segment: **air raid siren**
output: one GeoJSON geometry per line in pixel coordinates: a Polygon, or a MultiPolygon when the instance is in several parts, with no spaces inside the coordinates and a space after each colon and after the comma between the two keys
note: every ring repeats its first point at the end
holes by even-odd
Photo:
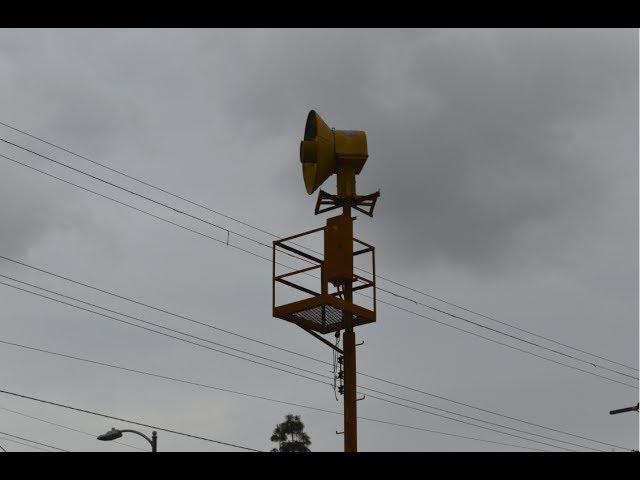
{"type": "Polygon", "coordinates": [[[302,163],[304,180],[307,192],[311,195],[330,175],[338,173],[338,195],[347,197],[355,195],[355,175],[360,173],[368,157],[366,133],[362,131],[352,130],[336,130],[329,127],[315,111],[311,110],[308,115],[305,128],[304,137],[300,145],[300,159],[302,163]]]}
{"type": "Polygon", "coordinates": [[[352,208],[371,217],[380,191],[366,195],[357,195],[355,176],[360,173],[368,157],[366,132],[357,130],[336,130],[329,127],[313,109],[307,116],[303,140],[300,145],[300,157],[307,194],[312,194],[334,173],[337,178],[337,194],[330,194],[320,189],[315,208],[316,215],[342,207],[342,214],[326,219],[326,226],[273,241],[273,316],[297,325],[333,349],[340,355],[339,362],[344,361],[344,385],[338,389],[344,396],[344,447],[347,452],[357,452],[356,361],[355,327],[376,322],[375,248],[353,236],[352,208]],[[324,236],[324,251],[311,254],[308,249],[302,250],[292,241],[321,232],[324,236]],[[304,268],[290,267],[283,273],[277,274],[276,267],[281,265],[275,258],[279,250],[305,261],[304,268]],[[289,287],[289,294],[305,294],[303,299],[278,304],[275,287],[279,284],[289,287]],[[361,270],[358,274],[354,274],[354,256],[367,260],[363,255],[371,258],[371,271],[361,270]],[[353,293],[367,289],[370,294],[366,296],[372,300],[370,307],[354,302],[353,293]],[[301,274],[310,275],[320,281],[315,290],[295,280],[301,274]],[[343,349],[325,339],[322,334],[334,333],[338,339],[342,330],[343,349]]]}
{"type": "Polygon", "coordinates": [[[307,117],[303,139],[300,144],[300,158],[302,165],[304,182],[308,194],[312,194],[333,174],[337,174],[337,196],[320,190],[317,201],[315,213],[319,214],[340,207],[351,207],[369,216],[372,215],[379,192],[362,196],[356,194],[356,185],[355,176],[360,173],[368,157],[366,132],[358,130],[336,130],[329,127],[315,111],[311,110],[307,117]]]}

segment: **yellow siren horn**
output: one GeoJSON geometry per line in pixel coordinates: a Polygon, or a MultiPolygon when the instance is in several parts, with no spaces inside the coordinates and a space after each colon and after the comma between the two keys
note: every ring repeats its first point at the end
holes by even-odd
{"type": "Polygon", "coordinates": [[[305,186],[308,194],[312,194],[324,181],[334,173],[338,174],[338,195],[342,197],[355,197],[355,175],[360,173],[368,157],[366,134],[364,131],[348,130],[336,130],[329,127],[315,111],[311,110],[308,115],[305,128],[304,138],[300,145],[300,159],[302,163],[305,186]]]}

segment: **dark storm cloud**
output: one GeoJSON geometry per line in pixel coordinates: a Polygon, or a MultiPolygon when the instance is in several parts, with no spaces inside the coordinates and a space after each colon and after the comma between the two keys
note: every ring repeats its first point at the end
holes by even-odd
{"type": "MultiPolygon", "coordinates": [[[[470,267],[504,268],[509,260],[521,264],[531,246],[521,241],[530,229],[550,228],[559,217],[574,220],[598,210],[605,194],[618,186],[602,170],[635,164],[635,151],[628,148],[612,156],[586,147],[572,148],[577,136],[584,142],[600,142],[597,129],[604,129],[618,140],[634,131],[636,106],[632,100],[636,86],[637,61],[630,61],[638,51],[630,31],[532,31],[431,31],[420,40],[394,38],[394,32],[379,32],[371,38],[349,32],[336,32],[319,40],[319,32],[306,35],[294,44],[283,32],[234,58],[251,66],[239,84],[228,85],[228,108],[237,114],[238,129],[249,125],[247,140],[281,134],[296,119],[300,131],[303,115],[293,109],[300,104],[317,109],[333,127],[366,129],[369,134],[370,160],[358,183],[372,189],[383,187],[378,220],[384,232],[393,232],[393,240],[404,258],[419,258],[418,267],[428,262],[452,262],[470,267]],[[627,120],[615,132],[606,128],[622,116],[627,120]]],[[[548,233],[566,244],[570,233],[556,227],[548,233]]],[[[300,181],[289,174],[292,182],[300,181]]]]}
{"type": "MultiPolygon", "coordinates": [[[[462,35],[435,47],[426,48],[416,56],[410,77],[433,97],[434,107],[415,105],[395,116],[394,120],[404,120],[404,125],[383,131],[378,157],[394,159],[379,169],[381,179],[395,178],[398,184],[384,183],[388,198],[384,216],[393,230],[405,232],[396,238],[407,248],[419,250],[432,261],[443,255],[447,260],[467,264],[491,264],[502,259],[529,228],[544,228],[559,216],[572,217],[590,211],[602,200],[602,195],[618,186],[599,173],[615,164],[635,165],[635,152],[629,148],[612,160],[610,156],[590,159],[595,153],[568,148],[574,141],[576,131],[593,135],[592,121],[599,128],[603,113],[614,118],[624,115],[629,121],[624,128],[631,132],[637,124],[632,121],[636,105],[625,100],[633,98],[638,63],[629,61],[637,51],[630,35],[627,42],[621,43],[620,37],[601,32],[589,34],[581,32],[510,32],[487,39],[462,35]],[[594,46],[603,57],[603,63],[592,61],[594,46]],[[394,149],[386,148],[394,136],[394,149]]],[[[567,232],[550,232],[560,237],[567,232]]]]}

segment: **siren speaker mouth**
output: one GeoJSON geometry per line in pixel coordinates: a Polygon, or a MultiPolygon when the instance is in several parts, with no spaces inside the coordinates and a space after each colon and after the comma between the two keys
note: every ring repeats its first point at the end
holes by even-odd
{"type": "Polygon", "coordinates": [[[304,140],[311,140],[317,136],[317,127],[316,129],[318,115],[315,110],[311,110],[308,114],[305,127],[304,140]]]}

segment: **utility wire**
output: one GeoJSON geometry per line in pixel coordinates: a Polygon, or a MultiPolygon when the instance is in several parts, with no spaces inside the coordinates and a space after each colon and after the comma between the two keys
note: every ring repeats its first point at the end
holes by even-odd
{"type": "MultiPolygon", "coordinates": [[[[16,347],[78,361],[124,371],[190,385],[234,394],[251,398],[263,400],[279,404],[298,407],[320,412],[338,415],[342,415],[342,413],[309,405],[293,402],[280,400],[260,395],[251,394],[218,386],[211,385],[184,379],[131,368],[76,356],[20,344],[3,340],[0,340],[0,343],[16,347]]],[[[363,417],[357,417],[360,419],[372,422],[389,424],[405,428],[412,428],[412,427],[400,424],[394,424],[383,420],[363,417]]],[[[481,441],[495,442],[475,437],[461,436],[463,438],[481,441]]],[[[499,444],[521,448],[530,448],[511,444],[499,443],[499,444]]],[[[447,435],[451,435],[448,433],[435,431],[427,429],[426,431],[447,435]]],[[[420,430],[426,430],[421,428],[416,428],[420,430]]],[[[528,441],[535,441],[528,439],[524,439],[528,441]]]]}
{"type": "MultiPolygon", "coordinates": [[[[167,314],[213,328],[242,338],[248,340],[309,359],[310,359],[322,364],[330,365],[331,363],[293,351],[268,343],[238,334],[234,332],[217,328],[210,324],[197,321],[179,314],[141,302],[134,299],[110,292],[82,282],[25,263],[17,260],[6,257],[0,255],[0,258],[35,270],[70,282],[144,306],[167,314]]],[[[566,432],[492,411],[461,402],[456,401],[445,397],[404,385],[385,379],[367,374],[363,372],[357,372],[359,375],[429,396],[481,411],[548,430],[605,445],[625,449],[623,447],[603,442],[587,437],[566,432]]]]}
{"type": "Polygon", "coordinates": [[[321,363],[329,365],[329,363],[299,352],[294,351],[229,330],[218,327],[209,323],[199,321],[181,314],[175,313],[163,308],[155,306],[109,291],[94,286],[32,265],[7,257],[0,255],[0,259],[32,269],[96,291],[160,312],[196,324],[210,328],[246,340],[282,351],[287,353],[302,357],[321,363]]]}
{"type": "Polygon", "coordinates": [[[414,292],[468,312],[498,323],[505,325],[522,332],[548,341],[565,347],[609,362],[621,366],[625,367],[634,371],[639,371],[639,369],[584,350],[566,344],[521,328],[509,323],[499,320],[494,317],[480,313],[462,306],[413,288],[378,275],[378,277],[398,286],[405,288],[414,292]]]}
{"type": "MultiPolygon", "coordinates": [[[[377,390],[361,386],[359,388],[366,391],[382,394],[387,396],[430,408],[439,411],[459,416],[463,418],[470,419],[491,425],[534,436],[579,447],[595,451],[603,451],[605,450],[598,449],[575,443],[535,433],[484,420],[473,417],[419,402],[401,397],[377,390]]],[[[413,409],[427,414],[434,415],[433,413],[428,411],[391,401],[387,399],[381,398],[374,395],[367,394],[372,398],[385,402],[402,406],[406,408],[413,409]]],[[[443,415],[443,417],[455,421],[461,421],[457,419],[443,415]]],[[[463,422],[475,426],[479,426],[474,423],[463,422]]],[[[492,429],[488,430],[497,431],[492,429]]],[[[563,447],[555,447],[559,448],[563,447]]]]}
{"type": "MultiPolygon", "coordinates": [[[[0,406],[0,410],[8,411],[17,415],[21,416],[35,420],[61,428],[83,434],[91,437],[95,439],[97,435],[64,425],[57,423],[41,418],[37,417],[21,412],[4,407],[0,406]]],[[[144,451],[148,451],[146,449],[140,448],[130,444],[116,440],[112,443],[123,445],[137,450],[144,451]]],[[[0,343],[4,343],[12,346],[11,342],[5,342],[0,339],[0,343]]]]}
{"type": "MultiPolygon", "coordinates": [[[[180,213],[208,224],[215,227],[225,230],[229,233],[231,232],[229,230],[212,223],[200,218],[187,213],[187,212],[182,211],[168,205],[145,196],[115,184],[107,181],[95,176],[81,170],[75,168],[51,158],[38,153],[32,150],[26,148],[1,138],[0,139],[4,142],[34,154],[68,168],[77,172],[88,176],[97,180],[115,187],[142,198],[170,209],[180,213]]],[[[426,305],[429,308],[433,308],[436,310],[446,314],[463,320],[468,321],[484,328],[489,328],[482,325],[476,323],[454,315],[426,305]]],[[[269,246],[257,241],[254,239],[242,235],[238,235],[241,237],[269,247],[269,246]]],[[[530,342],[527,342],[535,346],[542,348],[546,348],[530,342]]],[[[504,334],[505,333],[493,329],[489,329],[498,333],[504,334]]],[[[510,337],[523,341],[519,337],[512,336],[510,337]]],[[[411,301],[418,303],[411,299],[407,299],[406,297],[399,296],[411,301]]],[[[389,293],[400,296],[393,292],[386,291],[389,293]]],[[[563,355],[567,355],[560,352],[554,352],[563,355]]],[[[612,370],[616,373],[621,373],[616,371],[612,370]]],[[[570,356],[572,359],[576,357],[570,356]]],[[[577,359],[581,361],[581,359],[577,359]]],[[[117,172],[120,173],[122,172],[117,172]]],[[[232,217],[227,217],[230,218],[232,217]]],[[[425,304],[420,304],[423,305],[425,304]]],[[[635,377],[630,377],[633,378],[635,377]]]]}
{"type": "Polygon", "coordinates": [[[277,367],[227,352],[220,350],[189,340],[136,324],[89,309],[76,305],[51,297],[13,285],[1,281],[0,284],[53,301],[110,319],[115,321],[133,326],[141,329],[147,331],[178,340],[183,342],[240,359],[267,367],[314,381],[330,385],[330,384],[311,377],[309,377],[277,367]]]}
{"type": "Polygon", "coordinates": [[[121,186],[97,176],[40,153],[0,137],[0,141],[8,144],[66,168],[123,191],[173,211],[204,223],[208,225],[238,236],[245,239],[264,246],[271,247],[269,245],[252,238],[230,230],[200,217],[194,215],[152,198],[121,186]]]}
{"type": "MultiPolygon", "coordinates": [[[[71,185],[91,193],[115,202],[133,209],[141,213],[143,213],[152,217],[163,221],[205,237],[227,245],[262,259],[270,263],[273,261],[268,258],[221,240],[203,233],[184,226],[163,218],[118,200],[99,193],[63,179],[54,175],[48,173],[8,157],[0,153],[0,155],[4,158],[9,160],[17,164],[24,166],[71,185]]],[[[625,383],[613,380],[608,377],[564,364],[533,353],[516,347],[510,346],[510,348],[526,353],[528,353],[539,358],[548,360],[559,365],[566,366],[575,370],[590,374],[602,378],[607,379],[613,382],[636,388],[625,383]]],[[[450,327],[460,331],[474,335],[502,345],[508,345],[494,340],[493,340],[457,327],[452,326],[449,324],[435,320],[429,317],[423,316],[384,301],[380,300],[379,301],[408,312],[413,313],[422,317],[450,327]]],[[[277,264],[293,269],[290,265],[279,263],[277,264]]],[[[598,366],[590,362],[586,362],[596,367],[598,366]]],[[[305,272],[308,275],[314,278],[316,277],[305,272]]],[[[43,156],[42,155],[35,153],[38,155],[43,156]]],[[[488,326],[483,328],[489,328],[488,326]]],[[[54,160],[53,161],[60,163],[54,160]]],[[[474,322],[468,321],[474,323],[474,322]]]]}
{"type": "MultiPolygon", "coordinates": [[[[263,257],[252,252],[247,251],[239,247],[235,247],[234,245],[234,247],[246,252],[263,259],[264,260],[268,262],[272,262],[270,261],[272,260],[265,257],[263,257]]],[[[190,229],[177,224],[175,224],[172,222],[168,221],[168,222],[173,224],[182,228],[185,228],[196,233],[203,235],[209,238],[213,238],[205,234],[200,233],[202,232],[197,232],[190,229]]],[[[73,185],[96,194],[98,193],[96,192],[94,192],[87,189],[84,189],[84,187],[79,187],[78,185],[72,184],[73,185]]],[[[15,161],[3,155],[2,156],[6,158],[7,158],[10,160],[20,164],[23,165],[25,165],[20,162],[15,161]]],[[[509,347],[514,348],[518,350],[522,351],[526,353],[530,353],[531,354],[531,352],[524,351],[516,348],[517,347],[513,347],[509,346],[509,347]]],[[[56,179],[64,181],[66,183],[71,183],[54,176],[52,177],[56,178],[56,179]]],[[[541,358],[545,359],[550,360],[545,357],[543,357],[533,354],[531,355],[537,356],[540,358],[541,358]]],[[[35,169],[33,167],[29,167],[40,172],[46,174],[46,172],[42,172],[41,170],[35,169]]],[[[166,220],[160,217],[154,216],[156,215],[151,214],[151,216],[164,220],[166,220]]],[[[109,199],[113,200],[115,200],[100,194],[97,195],[99,195],[109,199]]],[[[402,308],[392,304],[388,304],[397,308],[402,308]]],[[[466,330],[458,329],[467,333],[471,333],[473,334],[472,332],[464,331],[466,330]]],[[[437,322],[449,326],[451,326],[443,322],[437,322]]],[[[556,363],[567,366],[567,365],[558,362],[554,362],[556,363]]],[[[217,239],[214,239],[221,243],[225,243],[217,239]]],[[[417,313],[413,312],[406,310],[408,312],[416,314],[417,313]]],[[[137,207],[131,207],[133,208],[140,211],[140,209],[135,208],[137,207]]],[[[431,318],[423,316],[425,318],[432,320],[431,318]]],[[[116,199],[116,202],[120,203],[124,203],[123,202],[117,201],[116,199]]],[[[286,373],[293,373],[284,370],[286,373]]],[[[609,379],[608,378],[608,377],[601,376],[601,377],[609,379]]],[[[287,266],[288,268],[292,268],[290,266],[284,265],[287,266]]],[[[479,336],[482,338],[485,338],[486,340],[486,337],[479,336]]],[[[583,371],[585,370],[578,369],[577,370],[583,371]]],[[[382,300],[382,303],[389,303],[387,302],[383,302],[382,300]]],[[[601,375],[594,374],[594,375],[599,376],[601,375]]],[[[588,372],[584,371],[587,373],[591,373],[592,372],[588,372]]],[[[47,175],[51,176],[53,175],[48,174],[47,175]]],[[[503,344],[500,342],[495,342],[498,343],[503,344]]],[[[197,345],[202,347],[204,347],[201,345],[197,345]]],[[[626,384],[625,385],[629,386],[631,385],[626,384]]],[[[222,353],[227,353],[225,352],[219,352],[222,353]]],[[[479,335],[475,334],[474,335],[478,336],[479,335]]],[[[162,333],[160,332],[155,332],[158,333],[162,333]]],[[[145,212],[143,213],[147,213],[149,212],[145,212]]],[[[127,323],[129,322],[125,322],[123,323],[127,323]]],[[[458,327],[454,327],[452,328],[456,328],[458,327]]],[[[239,357],[237,358],[241,358],[243,357],[239,357]]],[[[275,368],[273,367],[269,366],[272,368],[275,368]]],[[[31,293],[33,292],[28,292],[31,293]]],[[[616,380],[611,380],[614,381],[616,380]]],[[[620,383],[622,382],[617,382],[620,383]]]]}
{"type": "Polygon", "coordinates": [[[4,278],[50,293],[84,304],[138,321],[147,324],[160,328],[217,346],[229,349],[233,351],[278,364],[291,368],[297,369],[308,373],[328,378],[328,376],[312,371],[308,370],[286,363],[256,354],[220,343],[179,330],[174,329],[152,322],[114,310],[89,302],[51,290],[5,275],[0,274],[0,277],[4,278]]]}
{"type": "MultiPolygon", "coordinates": [[[[205,219],[199,217],[160,201],[134,191],[72,166],[48,156],[39,153],[35,151],[0,137],[0,141],[18,148],[49,161],[83,175],[148,201],[155,204],[203,223],[221,230],[227,232],[227,242],[217,240],[223,243],[229,244],[229,237],[231,234],[250,241],[266,248],[271,249],[271,245],[265,243],[253,238],[221,226],[205,219]]],[[[294,258],[308,262],[308,260],[291,254],[287,252],[282,252],[287,255],[294,258]]]]}
{"type": "MultiPolygon", "coordinates": [[[[86,188],[53,175],[26,164],[10,158],[5,155],[0,154],[4,158],[20,165],[27,167],[68,184],[107,199],[128,207],[157,219],[171,224],[189,231],[232,247],[271,263],[272,260],[255,253],[232,244],[230,244],[221,240],[193,229],[189,228],[153,214],[144,210],[138,208],[121,201],[86,188]]],[[[629,386],[628,384],[607,378],[608,377],[564,364],[530,352],[516,347],[510,347],[512,348],[531,355],[533,355],[539,358],[547,360],[560,365],[566,366],[575,370],[586,373],[618,383],[629,386]]],[[[473,324],[516,339],[545,349],[550,350],[549,348],[535,344],[534,343],[491,328],[449,313],[447,312],[443,312],[452,316],[473,324]]],[[[443,322],[437,322],[441,324],[450,326],[462,332],[469,333],[480,338],[488,339],[487,338],[469,331],[455,327],[443,322]]],[[[561,355],[565,355],[593,366],[596,368],[599,366],[591,362],[586,361],[573,356],[552,350],[556,353],[560,353],[561,355]]],[[[408,297],[403,297],[387,290],[381,289],[382,290],[392,294],[406,299],[408,297]]],[[[616,373],[630,377],[634,379],[638,379],[636,377],[632,377],[623,373],[613,370],[616,373]]],[[[388,304],[405,311],[410,312],[410,311],[389,303],[388,304]]],[[[280,263],[278,264],[291,269],[294,267],[280,263]]],[[[508,345],[501,342],[490,340],[501,345],[508,345]]],[[[35,152],[32,152],[47,159],[49,158],[35,152]]],[[[429,317],[423,316],[423,317],[433,321],[437,321],[429,317]]],[[[258,241],[257,243],[267,247],[269,246],[258,241]]],[[[56,163],[61,163],[56,160],[50,159],[56,163]]],[[[424,304],[420,304],[430,308],[434,308],[424,304]]],[[[251,238],[241,235],[239,235],[244,238],[251,238]]],[[[605,367],[600,367],[608,370],[612,370],[605,367]]],[[[417,303],[416,300],[408,299],[417,303]]],[[[89,176],[94,177],[93,175],[88,174],[89,176]]],[[[315,276],[311,275],[309,276],[316,278],[315,276]]],[[[384,301],[380,300],[380,302],[385,303],[384,301]]],[[[14,145],[12,142],[7,142],[10,143],[14,145]]]]}
{"type": "MultiPolygon", "coordinates": [[[[173,338],[194,345],[228,355],[265,366],[270,368],[294,375],[322,384],[331,386],[331,383],[320,380],[266,364],[232,354],[220,351],[204,345],[151,329],[134,324],[126,321],[122,321],[111,316],[75,305],[50,297],[2,282],[1,284],[54,301],[76,308],[108,318],[135,326],[143,329],[149,331],[173,338]]],[[[427,412],[432,415],[450,419],[450,417],[446,417],[435,413],[427,412]]],[[[486,428],[486,426],[471,424],[480,428],[486,428]]],[[[313,372],[317,375],[328,378],[330,377],[313,372]]],[[[509,433],[501,432],[506,435],[515,436],[509,433]]],[[[537,442],[536,440],[530,439],[529,441],[537,442]]],[[[478,420],[482,422],[491,423],[482,420],[478,420]]],[[[460,420],[453,419],[455,422],[460,420]]],[[[538,434],[531,434],[538,436],[538,434]]],[[[397,405],[404,406],[402,404],[397,405]]],[[[412,407],[406,407],[413,409],[412,407]]],[[[463,423],[469,423],[461,421],[463,423]]]]}
{"type": "MultiPolygon", "coordinates": [[[[248,227],[276,238],[276,235],[265,230],[213,209],[207,206],[189,199],[183,196],[179,195],[113,168],[59,146],[2,122],[0,124],[21,133],[94,164],[161,192],[189,203],[248,227]]],[[[190,214],[158,201],[105,180],[41,154],[18,144],[9,141],[3,138],[0,138],[3,142],[75,171],[120,189],[149,201],[183,214],[197,220],[235,235],[271,249],[271,245],[265,243],[251,237],[245,236],[239,233],[190,214]]],[[[292,255],[287,252],[282,252],[300,260],[308,262],[309,260],[298,256],[292,255]]],[[[299,244],[300,247],[309,249],[299,244]]]]}
{"type": "MultiPolygon", "coordinates": [[[[257,257],[271,263],[273,260],[232,244],[228,244],[221,240],[185,226],[176,223],[118,200],[99,193],[81,186],[18,161],[0,153],[0,156],[13,162],[39,172],[73,186],[128,207],[157,219],[213,240],[257,257]]],[[[403,308],[385,301],[378,299],[381,302],[412,314],[417,315],[435,322],[478,337],[532,355],[572,369],[586,373],[617,383],[636,389],[636,387],[607,377],[559,362],[547,358],[528,351],[517,348],[509,345],[448,324],[403,308]]],[[[279,263],[279,264],[291,269],[292,267],[279,263]]],[[[362,295],[359,291],[358,294],[362,295]]]]}
{"type": "Polygon", "coordinates": [[[4,435],[21,440],[33,443],[37,445],[45,446],[46,447],[60,451],[64,452],[68,452],[70,451],[55,446],[40,442],[19,436],[12,434],[6,432],[0,431],[0,434],[4,435]]]}
{"type": "Polygon", "coordinates": [[[438,312],[488,330],[528,344],[572,359],[578,361],[585,363],[594,367],[603,369],[636,380],[640,379],[636,376],[630,375],[620,371],[599,365],[595,363],[536,343],[501,331],[443,310],[417,301],[382,288],[377,287],[377,289],[403,299],[428,308],[438,312]]]}
{"type": "MultiPolygon", "coordinates": [[[[52,451],[33,445],[18,441],[17,440],[6,437],[0,436],[0,440],[2,440],[10,442],[34,449],[37,450],[45,452],[50,452],[52,451]]],[[[9,453],[8,451],[3,448],[2,449],[3,451],[9,453]]]]}
{"type": "MultiPolygon", "coordinates": [[[[23,134],[70,154],[149,187],[226,218],[278,239],[278,235],[235,218],[178,194],[157,186],[138,178],[60,146],[3,122],[0,122],[1,125],[23,134]]],[[[391,283],[444,303],[523,332],[565,347],[627,368],[638,372],[638,369],[574,347],[554,340],[499,320],[491,316],[488,316],[413,288],[378,274],[377,277],[391,283]]],[[[163,203],[162,205],[226,231],[270,248],[270,246],[256,240],[207,221],[176,209],[163,203]]],[[[4,142],[65,166],[73,168],[12,142],[2,139],[4,142]]],[[[126,189],[128,192],[154,202],[156,201],[126,189]]],[[[316,253],[321,253],[309,248],[299,245],[301,247],[316,253]]],[[[359,271],[371,272],[356,267],[359,271]]],[[[105,181],[97,177],[91,176],[101,181],[105,181]]],[[[117,185],[109,183],[118,188],[122,188],[117,185]]],[[[431,306],[420,304],[430,308],[431,306]]]]}
{"type": "MultiPolygon", "coordinates": [[[[589,447],[558,439],[545,436],[538,434],[517,429],[492,422],[468,416],[429,405],[424,404],[400,397],[366,387],[361,387],[361,389],[365,389],[418,404],[463,417],[470,418],[485,423],[498,426],[512,430],[564,443],[580,446],[580,447],[590,449],[589,447]]],[[[24,289],[0,282],[2,284],[8,286],[51,300],[86,311],[118,321],[116,318],[88,309],[62,301],[24,289]]],[[[436,416],[482,428],[520,438],[522,437],[505,432],[501,432],[481,425],[474,424],[431,412],[429,412],[394,402],[390,402],[410,409],[423,411],[425,413],[436,416]]],[[[232,356],[255,363],[298,376],[320,383],[331,386],[330,383],[313,378],[266,364],[241,357],[236,355],[230,354],[232,356]]],[[[124,321],[122,322],[150,331],[174,338],[195,345],[205,348],[211,349],[211,348],[197,343],[186,340],[151,329],[124,321]]],[[[289,367],[305,371],[328,379],[331,378],[325,375],[298,368],[294,366],[289,367]]],[[[19,281],[18,282],[27,284],[27,285],[44,290],[50,293],[59,294],[25,282],[19,281]]],[[[369,395],[373,398],[377,398],[383,401],[389,401],[375,396],[369,395]]],[[[548,445],[546,443],[531,439],[528,440],[548,445]]],[[[213,349],[212,350],[222,353],[226,353],[213,349]]],[[[82,300],[74,299],[74,300],[82,302],[82,300]]],[[[98,306],[96,308],[103,308],[98,306]]],[[[177,331],[179,333],[185,333],[177,331]]],[[[268,361],[274,361],[270,359],[268,361]]]]}
{"type": "MultiPolygon", "coordinates": [[[[248,253],[250,253],[263,259],[266,261],[272,262],[271,261],[271,260],[265,257],[263,257],[253,253],[254,252],[249,252],[245,250],[238,247],[235,248],[237,248],[248,253]]],[[[537,356],[539,355],[532,354],[533,355],[538,357],[541,358],[549,360],[545,357],[537,356]]],[[[97,194],[111,200],[115,200],[100,194],[97,194]]],[[[596,374],[593,375],[599,376],[603,378],[608,379],[608,377],[601,376],[596,374]]],[[[207,235],[205,235],[200,232],[195,232],[193,233],[197,233],[208,237],[207,235]]],[[[515,348],[518,350],[522,351],[526,353],[530,353],[531,354],[531,352],[529,352],[515,348]]],[[[568,365],[557,362],[553,362],[562,365],[566,366],[568,365]]],[[[579,369],[575,369],[581,371],[582,371],[586,373],[590,373],[592,372],[587,372],[583,370],[579,369]]],[[[20,162],[15,161],[15,163],[18,163],[25,166],[27,165],[23,164],[20,162]]],[[[13,159],[9,159],[9,158],[3,155],[2,156],[12,161],[14,161],[13,159]]],[[[166,220],[156,216],[154,215],[150,215],[163,220],[166,220]]],[[[43,173],[47,174],[46,173],[47,172],[43,172],[37,169],[33,169],[43,173]]],[[[473,333],[460,329],[458,330],[464,331],[467,333],[473,333]]],[[[221,243],[225,243],[217,239],[214,239],[221,243]]],[[[64,181],[64,180],[57,178],[59,177],[52,176],[55,178],[64,181]]],[[[388,305],[394,306],[397,308],[401,308],[391,304],[388,305]]],[[[97,193],[86,189],[84,189],[91,192],[92,193],[97,193]]],[[[140,211],[141,210],[134,207],[133,208],[140,211]]],[[[180,225],[176,225],[184,228],[186,227],[184,227],[180,225]]],[[[124,202],[120,202],[116,200],[118,203],[122,203],[124,202]]],[[[65,180],[65,183],[69,183],[71,182],[66,182],[65,180]]],[[[408,312],[416,314],[414,313],[416,312],[408,312]]],[[[487,337],[479,337],[487,339],[485,338],[487,337]]],[[[503,343],[497,342],[495,342],[501,344],[503,343]]],[[[629,386],[631,385],[625,384],[623,384],[629,386]]],[[[73,184],[71,185],[78,186],[74,184],[73,184]]],[[[616,380],[613,380],[609,379],[609,380],[614,381],[616,380]]],[[[77,186],[80,188],[85,188],[77,186]]],[[[170,222],[168,223],[174,223],[172,222],[168,221],[170,222]]],[[[194,231],[192,230],[187,228],[189,230],[194,231]]],[[[425,317],[425,318],[429,318],[430,319],[429,317],[425,317]]],[[[511,346],[509,347],[514,348],[516,347],[511,347],[511,346]]],[[[148,212],[144,212],[142,213],[146,213],[148,212]]],[[[438,323],[442,323],[444,322],[440,322],[438,323]]],[[[618,382],[616,383],[620,383],[622,382],[618,382]]],[[[51,175],[48,174],[50,177],[51,175]]],[[[210,238],[212,238],[213,237],[209,237],[210,238]]],[[[34,167],[29,167],[32,168],[34,167]]],[[[382,302],[385,303],[387,302],[382,302]]],[[[444,324],[447,325],[449,324],[444,324]]],[[[167,327],[162,327],[165,328],[167,327]]],[[[289,373],[291,372],[286,372],[289,373]]]]}
{"type": "MultiPolygon", "coordinates": [[[[533,442],[567,451],[576,451],[567,448],[532,439],[509,433],[504,432],[487,427],[482,426],[469,422],[441,415],[437,415],[455,421],[465,424],[474,426],[488,430],[511,436],[532,442],[533,442]]],[[[431,412],[414,407],[408,406],[403,404],[379,397],[373,395],[369,395],[369,397],[374,398],[381,401],[400,406],[432,415],[436,415],[431,412]]]]}
{"type": "Polygon", "coordinates": [[[159,216],[119,200],[100,193],[72,182],[32,166],[9,157],[0,153],[0,156],[14,163],[25,167],[87,192],[92,194],[114,202],[126,207],[134,210],[156,219],[173,225],[179,228],[189,231],[198,235],[242,251],[249,254],[268,260],[268,259],[248,250],[246,250],[231,243],[224,241],[188,227],[159,216]]]}
{"type": "Polygon", "coordinates": [[[152,184],[102,163],[100,163],[85,156],[79,154],[22,130],[0,121],[1,125],[40,141],[53,147],[106,169],[114,173],[118,174],[161,192],[184,201],[193,205],[204,209],[221,216],[253,229],[274,237],[276,237],[276,235],[223,213],[212,209],[204,204],[198,203],[183,196],[171,192],[163,188],[152,184]]]}
{"type": "Polygon", "coordinates": [[[374,376],[362,373],[360,375],[389,384],[408,390],[428,396],[436,398],[473,409],[515,421],[558,433],[569,436],[586,440],[603,445],[619,448],[625,450],[629,448],[604,442],[591,438],[557,429],[539,424],[486,409],[438,395],[391,381],[374,376]]]}
{"type": "Polygon", "coordinates": [[[200,436],[162,427],[135,421],[102,413],[55,402],[42,399],[35,397],[6,390],[0,388],[0,393],[59,407],[114,420],[145,427],[194,439],[215,443],[251,451],[260,452],[259,450],[227,442],[216,440],[206,437],[200,436]]]}
{"type": "MultiPolygon", "coordinates": [[[[404,308],[386,301],[376,298],[376,301],[394,307],[398,309],[451,328],[492,342],[501,345],[517,350],[568,368],[595,376],[636,389],[637,387],[626,383],[615,380],[603,375],[598,374],[545,357],[529,351],[478,334],[435,319],[404,308]]],[[[562,353],[517,337],[513,336],[461,317],[442,311],[442,312],[464,321],[495,332],[536,346],[563,355],[582,361],[596,368],[599,367],[633,379],[637,381],[638,377],[633,376],[601,366],[592,362],[586,361],[570,355],[562,353]]],[[[355,294],[373,300],[373,297],[357,291],[355,294]]],[[[408,297],[403,297],[387,290],[383,289],[378,289],[406,299],[408,297]]],[[[276,262],[275,264],[282,265],[292,270],[295,268],[288,265],[276,262]]],[[[319,278],[307,272],[302,272],[303,274],[315,278],[319,278]]],[[[411,299],[407,299],[421,305],[428,306],[411,299]]],[[[433,309],[440,311],[434,307],[428,307],[433,309]]],[[[256,256],[265,259],[265,257],[256,256]]],[[[272,260],[266,259],[270,262],[272,260]]]]}
{"type": "Polygon", "coordinates": [[[543,359],[562,366],[591,375],[602,378],[609,381],[626,386],[635,390],[639,387],[613,379],[609,377],[592,372],[564,363],[534,353],[496,340],[452,325],[418,313],[379,299],[377,299],[378,302],[395,308],[400,310],[431,321],[478,337],[497,344],[543,359]]]}

